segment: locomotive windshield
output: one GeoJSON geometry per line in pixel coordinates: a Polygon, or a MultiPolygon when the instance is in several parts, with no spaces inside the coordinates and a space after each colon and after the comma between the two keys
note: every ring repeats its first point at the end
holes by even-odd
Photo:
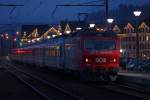
{"type": "Polygon", "coordinates": [[[90,51],[93,50],[101,50],[99,51],[106,50],[115,50],[115,41],[113,40],[85,40],[84,43],[84,47],[85,49],[90,51]]]}

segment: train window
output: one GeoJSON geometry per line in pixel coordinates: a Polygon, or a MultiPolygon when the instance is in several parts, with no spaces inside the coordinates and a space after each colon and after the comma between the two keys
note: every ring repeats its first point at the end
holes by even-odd
{"type": "Polygon", "coordinates": [[[45,56],[49,56],[49,48],[45,48],[45,56]]]}
{"type": "Polygon", "coordinates": [[[70,50],[72,46],[71,44],[65,44],[65,48],[66,50],[70,50]]]}
{"type": "Polygon", "coordinates": [[[49,49],[46,50],[48,50],[46,54],[48,56],[54,56],[52,57],[56,56],[60,56],[60,49],[61,51],[60,46],[56,45],[58,46],[50,46],[49,49]]]}
{"type": "Polygon", "coordinates": [[[115,48],[115,41],[113,40],[85,40],[84,43],[84,48],[87,50],[114,50],[115,48]]]}
{"type": "Polygon", "coordinates": [[[42,48],[36,48],[32,50],[34,51],[33,55],[36,56],[42,56],[43,54],[42,50],[44,49],[42,48]]]}

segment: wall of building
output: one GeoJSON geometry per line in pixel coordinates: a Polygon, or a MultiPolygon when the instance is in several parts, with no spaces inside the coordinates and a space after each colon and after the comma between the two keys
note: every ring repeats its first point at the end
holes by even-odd
{"type": "Polygon", "coordinates": [[[137,38],[137,34],[139,34],[139,59],[150,60],[150,31],[148,26],[144,23],[144,25],[142,22],[142,26],[141,24],[136,32],[135,28],[132,26],[130,25],[132,24],[125,26],[127,27],[125,27],[123,32],[119,34],[120,39],[121,43],[121,48],[123,52],[121,54],[122,57],[131,58],[136,58],[136,54],[137,44],[136,45],[137,38]]]}

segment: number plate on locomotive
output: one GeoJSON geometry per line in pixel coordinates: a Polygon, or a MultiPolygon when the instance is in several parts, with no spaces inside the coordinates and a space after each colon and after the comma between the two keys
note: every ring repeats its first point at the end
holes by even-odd
{"type": "Polygon", "coordinates": [[[94,60],[98,63],[102,63],[106,62],[106,58],[97,58],[94,60]]]}

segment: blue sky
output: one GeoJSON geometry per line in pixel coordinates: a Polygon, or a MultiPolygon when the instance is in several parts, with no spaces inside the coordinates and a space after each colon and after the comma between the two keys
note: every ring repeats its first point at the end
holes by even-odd
{"type": "MultiPolygon", "coordinates": [[[[98,8],[96,7],[92,7],[84,8],[86,7],[78,8],[80,7],[76,8],[72,7],[71,8],[63,7],[59,7],[57,10],[57,11],[53,17],[52,18],[51,14],[55,7],[55,5],[60,4],[65,4],[74,3],[74,4],[79,2],[92,1],[92,0],[56,0],[0,0],[0,3],[11,4],[22,4],[26,6],[22,7],[16,7],[12,14],[10,15],[9,13],[12,9],[12,7],[0,7],[0,14],[1,12],[0,20],[0,24],[13,23],[21,23],[19,24],[26,23],[30,24],[35,23],[39,23],[43,24],[47,23],[50,24],[55,22],[59,22],[62,19],[75,19],[78,17],[76,16],[78,12],[89,12],[97,11],[98,8]]],[[[121,3],[128,4],[141,5],[147,2],[150,2],[150,0],[110,0],[110,5],[111,9],[116,7],[121,3]]]]}

